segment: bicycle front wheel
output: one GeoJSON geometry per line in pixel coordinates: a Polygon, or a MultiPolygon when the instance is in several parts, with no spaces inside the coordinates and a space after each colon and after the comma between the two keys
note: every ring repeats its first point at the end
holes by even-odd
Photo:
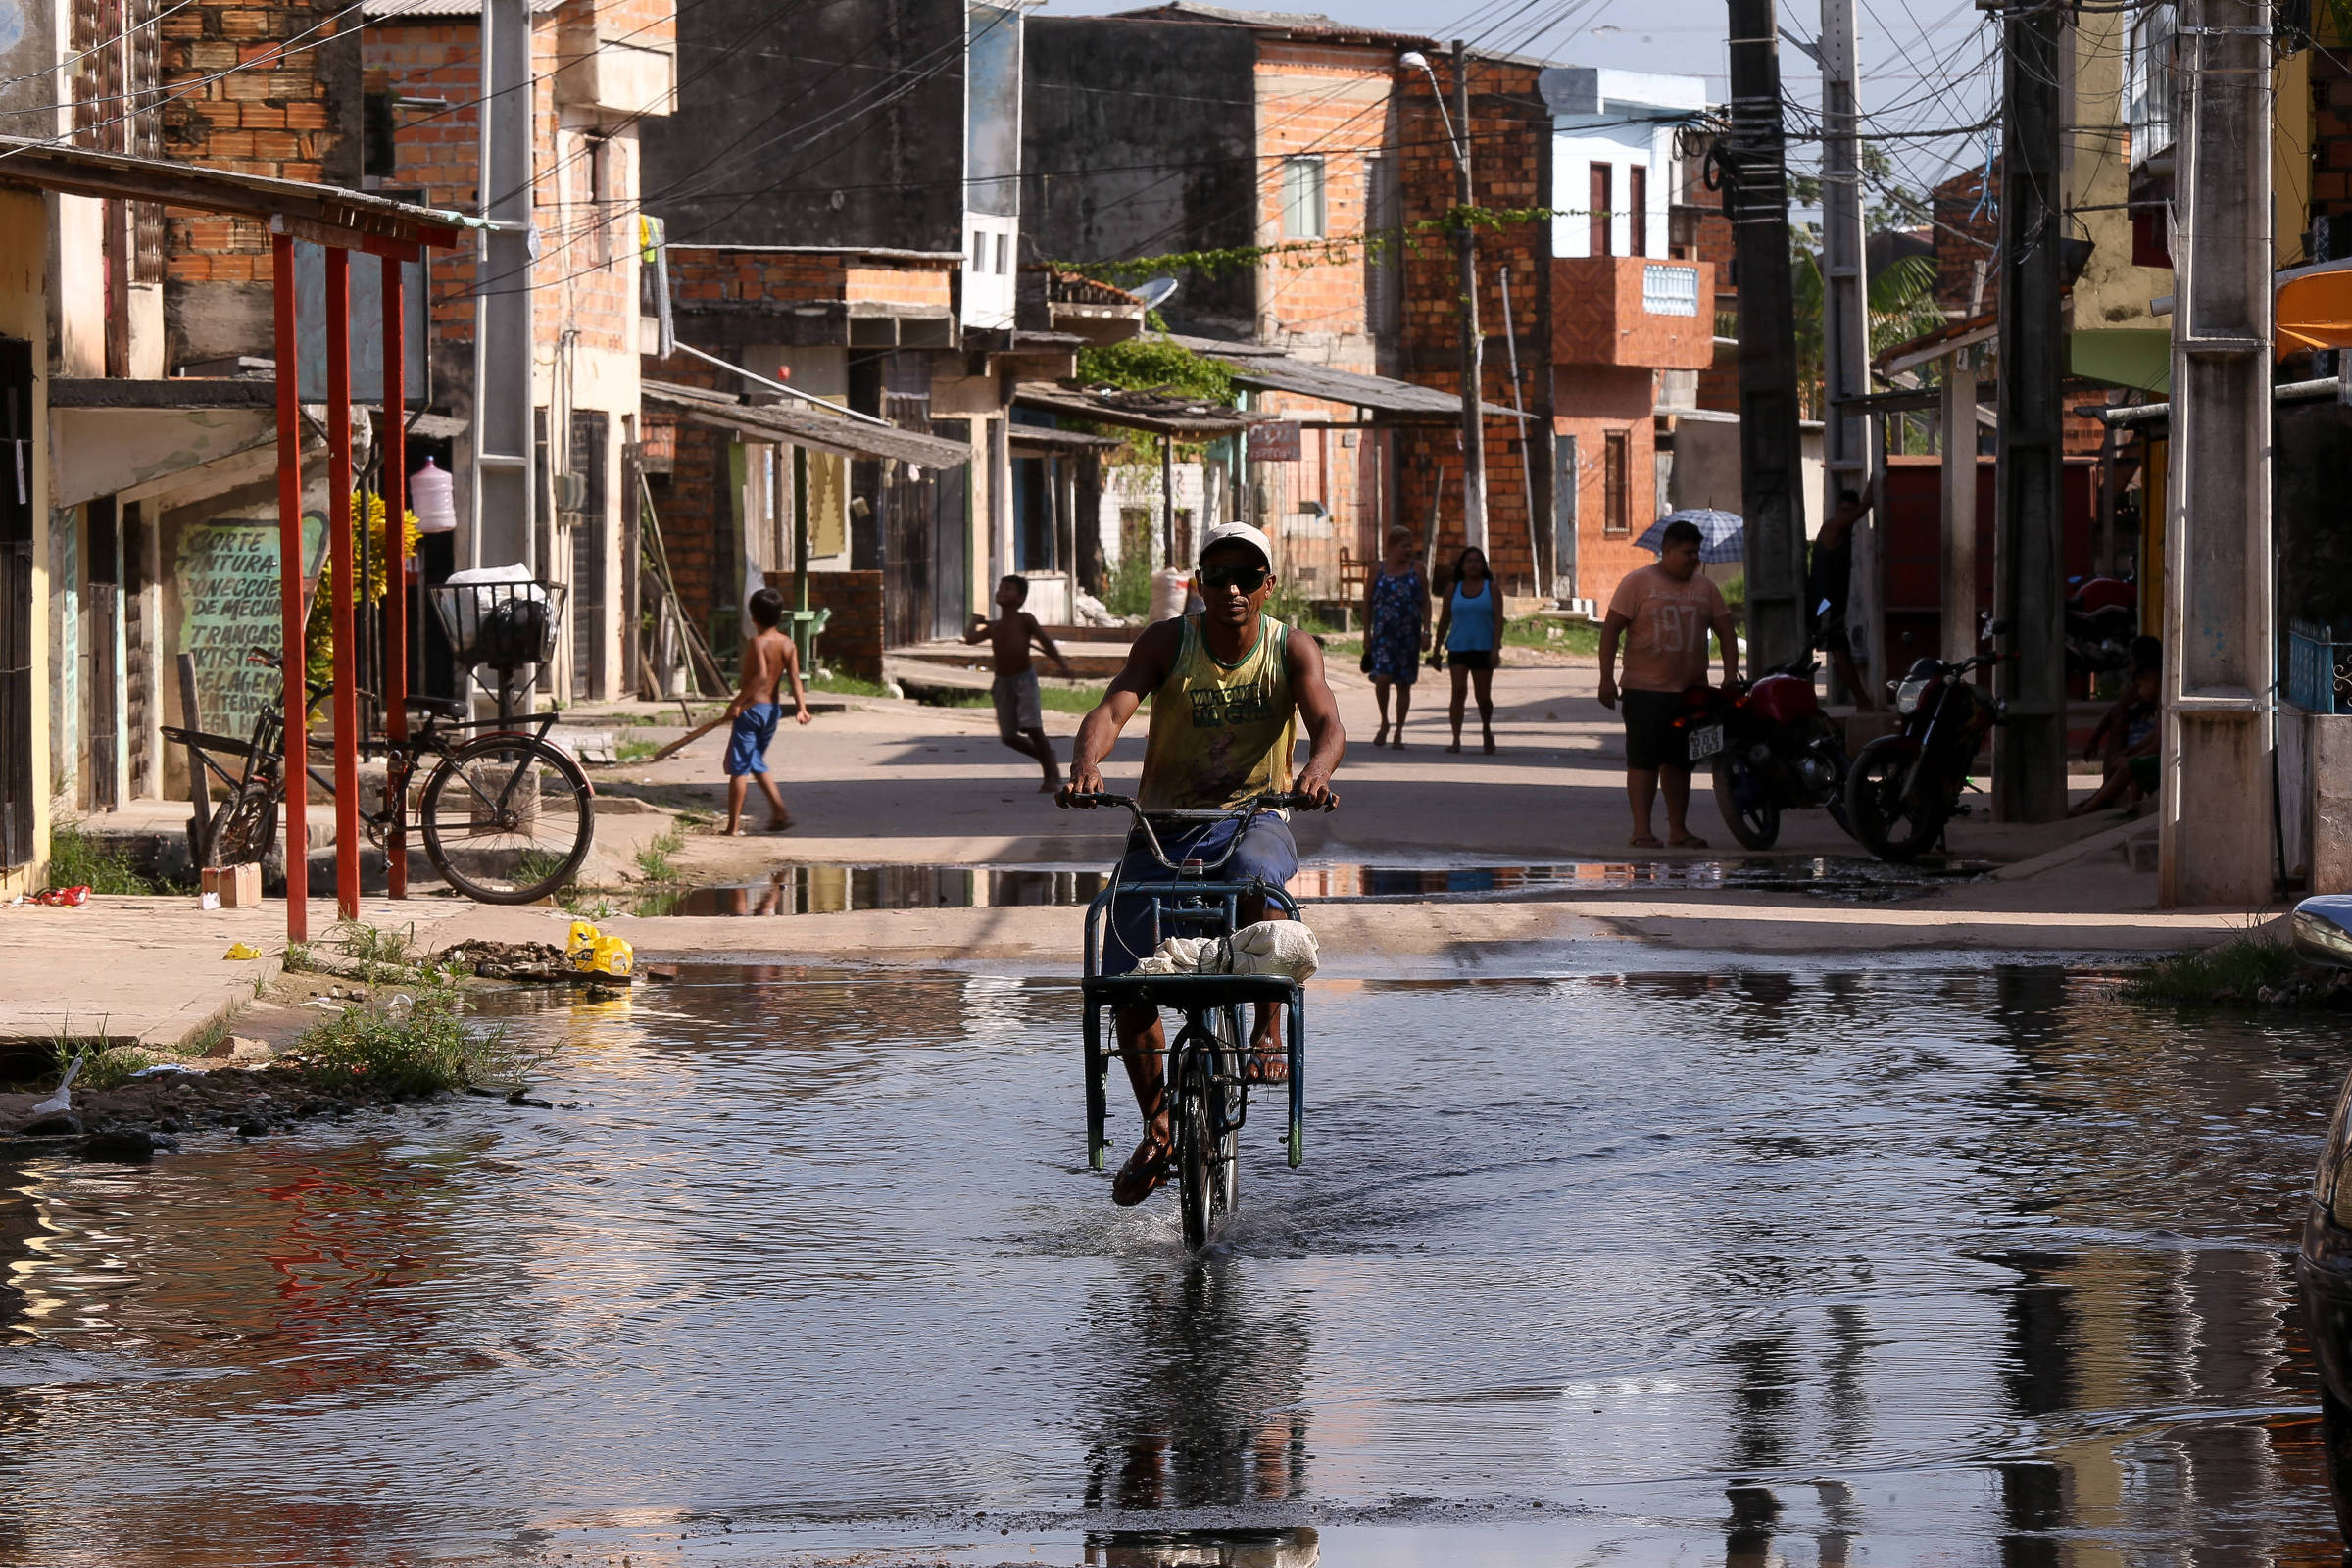
{"type": "Polygon", "coordinates": [[[526,905],[554,895],[575,877],[592,845],[594,826],[592,792],[583,771],[564,752],[536,737],[502,732],[479,737],[446,756],[427,780],[420,803],[420,827],[428,858],[453,888],[475,901],[497,905],[526,905]]]}
{"type": "Polygon", "coordinates": [[[1198,1054],[1179,1091],[1178,1117],[1180,1146],[1178,1159],[1183,1233],[1187,1248],[1198,1252],[1208,1245],[1216,1220],[1217,1148],[1213,1130],[1212,1097],[1215,1091],[1204,1059],[1198,1054]]]}

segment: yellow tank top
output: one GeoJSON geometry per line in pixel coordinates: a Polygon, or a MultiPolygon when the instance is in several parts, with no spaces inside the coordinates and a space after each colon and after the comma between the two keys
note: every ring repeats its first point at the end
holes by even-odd
{"type": "Polygon", "coordinates": [[[1238,663],[1227,666],[1206,646],[1200,614],[1183,617],[1181,646],[1168,677],[1153,694],[1139,800],[1148,810],[1218,809],[1261,793],[1287,791],[1291,786],[1295,711],[1285,657],[1289,626],[1262,613],[1257,641],[1238,663]]]}

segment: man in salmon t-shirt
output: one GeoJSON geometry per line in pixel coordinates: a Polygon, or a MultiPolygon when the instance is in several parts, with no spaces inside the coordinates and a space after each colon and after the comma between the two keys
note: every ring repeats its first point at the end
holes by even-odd
{"type": "Polygon", "coordinates": [[[1706,682],[1708,631],[1720,641],[1725,683],[1738,679],[1738,643],[1733,615],[1713,582],[1699,574],[1701,536],[1695,524],[1679,519],[1664,528],[1659,563],[1627,574],[1612,596],[1600,635],[1599,702],[1621,711],[1626,731],[1628,792],[1634,822],[1633,848],[1660,848],[1651,828],[1653,801],[1663,775],[1670,844],[1676,848],[1704,849],[1707,842],[1689,832],[1686,821],[1691,772],[1685,736],[1673,727],[1686,690],[1706,682]],[[1620,641],[1624,646],[1623,690],[1615,677],[1620,641]]]}

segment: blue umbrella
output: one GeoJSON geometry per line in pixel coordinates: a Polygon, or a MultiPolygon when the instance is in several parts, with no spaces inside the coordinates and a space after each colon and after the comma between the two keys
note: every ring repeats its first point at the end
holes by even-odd
{"type": "Polygon", "coordinates": [[[1638,547],[1662,555],[1664,529],[1672,522],[1687,521],[1696,526],[1701,532],[1701,564],[1710,564],[1744,561],[1743,522],[1740,515],[1712,509],[1691,509],[1674,513],[1657,520],[1636,542],[1638,547]]]}

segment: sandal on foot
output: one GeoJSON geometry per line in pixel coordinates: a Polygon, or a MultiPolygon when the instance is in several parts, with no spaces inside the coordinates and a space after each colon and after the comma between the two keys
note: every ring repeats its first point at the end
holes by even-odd
{"type": "Polygon", "coordinates": [[[1483,752],[1488,755],[1494,755],[1497,751],[1496,742],[1491,733],[1484,737],[1483,744],[1483,752]]]}
{"type": "Polygon", "coordinates": [[[1641,849],[1655,849],[1664,847],[1662,843],[1658,838],[1648,835],[1642,835],[1632,838],[1629,842],[1630,847],[1641,849]]]}
{"type": "Polygon", "coordinates": [[[1172,1152],[1171,1147],[1149,1133],[1114,1177],[1112,1193],[1114,1203],[1123,1207],[1137,1206],[1166,1180],[1172,1152]]]}
{"type": "Polygon", "coordinates": [[[1290,1065],[1287,1054],[1281,1047],[1269,1046],[1264,1048],[1251,1048],[1245,1058],[1243,1076],[1245,1083],[1269,1085],[1288,1083],[1290,1074],[1290,1065]]]}
{"type": "Polygon", "coordinates": [[[1390,731],[1390,725],[1384,720],[1380,725],[1375,736],[1370,744],[1376,748],[1386,744],[1390,731]]]}
{"type": "Polygon", "coordinates": [[[1679,849],[1705,849],[1710,847],[1708,841],[1695,835],[1687,833],[1673,839],[1670,846],[1679,849]]]}

